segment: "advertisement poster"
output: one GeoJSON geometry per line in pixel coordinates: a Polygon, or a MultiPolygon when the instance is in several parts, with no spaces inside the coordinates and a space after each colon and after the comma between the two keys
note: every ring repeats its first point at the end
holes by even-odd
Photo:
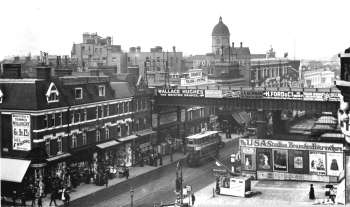
{"type": "Polygon", "coordinates": [[[321,175],[326,175],[326,154],[322,152],[309,152],[309,159],[310,167],[310,171],[312,174],[321,175]]]}
{"type": "Polygon", "coordinates": [[[309,151],[303,150],[288,150],[288,172],[292,173],[303,174],[308,174],[309,172],[309,151]]]}
{"type": "Polygon", "coordinates": [[[327,153],[327,174],[331,176],[339,176],[339,175],[343,169],[343,154],[341,153],[327,153]]]}
{"type": "Polygon", "coordinates": [[[242,162],[243,168],[243,170],[255,171],[256,169],[256,159],[255,148],[242,148],[243,164],[242,162]]]}
{"type": "Polygon", "coordinates": [[[31,150],[31,146],[30,127],[30,115],[22,114],[12,114],[12,126],[13,146],[13,150],[29,151],[31,150]]]}
{"type": "Polygon", "coordinates": [[[270,149],[261,148],[257,148],[256,150],[257,168],[259,170],[271,171],[272,169],[272,150],[270,149]]]}
{"type": "Polygon", "coordinates": [[[287,150],[277,149],[273,149],[273,170],[276,171],[282,171],[286,172],[288,171],[287,164],[288,156],[288,152],[287,150]]]}
{"type": "Polygon", "coordinates": [[[128,168],[129,167],[132,165],[132,156],[131,143],[127,143],[126,145],[125,143],[125,156],[126,154],[125,159],[125,164],[128,168]]]}

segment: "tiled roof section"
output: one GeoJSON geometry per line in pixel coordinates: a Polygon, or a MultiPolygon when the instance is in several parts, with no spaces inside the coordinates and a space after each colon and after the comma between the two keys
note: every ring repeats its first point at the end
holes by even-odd
{"type": "Polygon", "coordinates": [[[232,55],[235,56],[233,55],[243,56],[247,56],[251,54],[250,51],[249,47],[234,47],[232,50],[232,55]]]}
{"type": "Polygon", "coordinates": [[[129,82],[111,82],[110,84],[112,89],[114,90],[114,98],[129,98],[133,96],[134,94],[134,92],[130,87],[128,83],[129,82]]]}

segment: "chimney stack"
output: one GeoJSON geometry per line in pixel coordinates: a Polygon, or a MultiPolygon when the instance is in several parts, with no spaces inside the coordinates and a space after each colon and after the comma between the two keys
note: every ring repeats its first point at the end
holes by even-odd
{"type": "Polygon", "coordinates": [[[173,51],[175,54],[176,50],[176,47],[174,45],[173,47],[173,51]]]}
{"type": "Polygon", "coordinates": [[[240,44],[241,49],[243,44],[241,41],[240,44]]]}
{"type": "Polygon", "coordinates": [[[2,64],[3,68],[3,78],[19,79],[22,78],[21,73],[21,64],[2,64]]]}
{"type": "Polygon", "coordinates": [[[234,49],[234,42],[232,42],[232,49],[234,49]]]}
{"type": "Polygon", "coordinates": [[[136,49],[139,54],[141,51],[141,47],[139,45],[136,49]]]}
{"type": "Polygon", "coordinates": [[[35,78],[48,80],[49,79],[50,79],[52,75],[51,73],[51,69],[52,68],[48,67],[42,66],[44,67],[36,67],[35,70],[35,78]]]}

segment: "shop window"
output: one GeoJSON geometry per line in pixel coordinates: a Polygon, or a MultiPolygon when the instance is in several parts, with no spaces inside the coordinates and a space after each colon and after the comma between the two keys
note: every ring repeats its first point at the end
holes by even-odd
{"type": "Polygon", "coordinates": [[[98,128],[96,131],[96,142],[100,142],[100,131],[98,128]]]}
{"type": "Polygon", "coordinates": [[[50,139],[46,139],[45,142],[45,149],[48,156],[50,156],[50,139]]]}
{"type": "Polygon", "coordinates": [[[62,138],[60,135],[57,139],[57,144],[58,154],[62,153],[62,138]]]}
{"type": "Polygon", "coordinates": [[[82,144],[85,145],[87,144],[87,134],[85,130],[82,134],[82,144]]]}
{"type": "MultiPolygon", "coordinates": [[[[46,95],[47,102],[50,103],[58,102],[59,100],[59,93],[57,89],[57,88],[53,82],[51,82],[51,83],[45,95],[46,95]]],[[[0,90],[0,95],[2,98],[1,94],[2,94],[0,90]]],[[[1,97],[0,99],[2,99],[1,97]]]]}
{"type": "Polygon", "coordinates": [[[98,89],[99,96],[105,96],[105,85],[100,85],[99,84],[98,89]]]}
{"type": "Polygon", "coordinates": [[[86,107],[83,111],[84,117],[84,121],[87,121],[87,111],[86,107]]]}
{"type": "Polygon", "coordinates": [[[76,148],[77,146],[77,138],[76,134],[73,134],[72,137],[71,148],[76,148]]]}
{"type": "Polygon", "coordinates": [[[105,135],[106,139],[109,139],[110,137],[110,132],[109,127],[106,127],[105,130],[105,135]]]}
{"type": "Polygon", "coordinates": [[[83,89],[81,88],[75,88],[75,99],[82,99],[83,97],[83,89]]]}

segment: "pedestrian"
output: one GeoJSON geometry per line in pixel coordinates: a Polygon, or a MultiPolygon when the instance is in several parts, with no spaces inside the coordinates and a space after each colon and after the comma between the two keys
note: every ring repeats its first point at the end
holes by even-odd
{"type": "Polygon", "coordinates": [[[336,192],[333,186],[330,188],[330,190],[329,197],[334,204],[335,202],[336,192]]]}
{"type": "Polygon", "coordinates": [[[195,197],[194,193],[191,194],[192,206],[193,206],[195,202],[195,197]]]}
{"type": "Polygon", "coordinates": [[[38,207],[42,207],[42,196],[39,196],[38,199],[38,207]]]}
{"type": "Polygon", "coordinates": [[[127,180],[129,177],[129,168],[127,166],[125,169],[125,174],[127,180]]]}
{"type": "Polygon", "coordinates": [[[161,154],[159,152],[158,154],[160,162],[161,167],[163,164],[163,159],[161,154]]]}
{"type": "Polygon", "coordinates": [[[309,199],[313,200],[314,198],[315,200],[315,196],[313,184],[311,184],[310,187],[309,195],[309,199]]]}
{"type": "Polygon", "coordinates": [[[104,176],[106,188],[108,188],[108,176],[106,172],[105,175],[106,176],[104,176]]]}
{"type": "Polygon", "coordinates": [[[51,194],[50,203],[49,205],[50,207],[53,201],[56,207],[57,206],[56,202],[57,196],[58,198],[58,193],[56,189],[53,189],[53,190],[51,194]]]}

